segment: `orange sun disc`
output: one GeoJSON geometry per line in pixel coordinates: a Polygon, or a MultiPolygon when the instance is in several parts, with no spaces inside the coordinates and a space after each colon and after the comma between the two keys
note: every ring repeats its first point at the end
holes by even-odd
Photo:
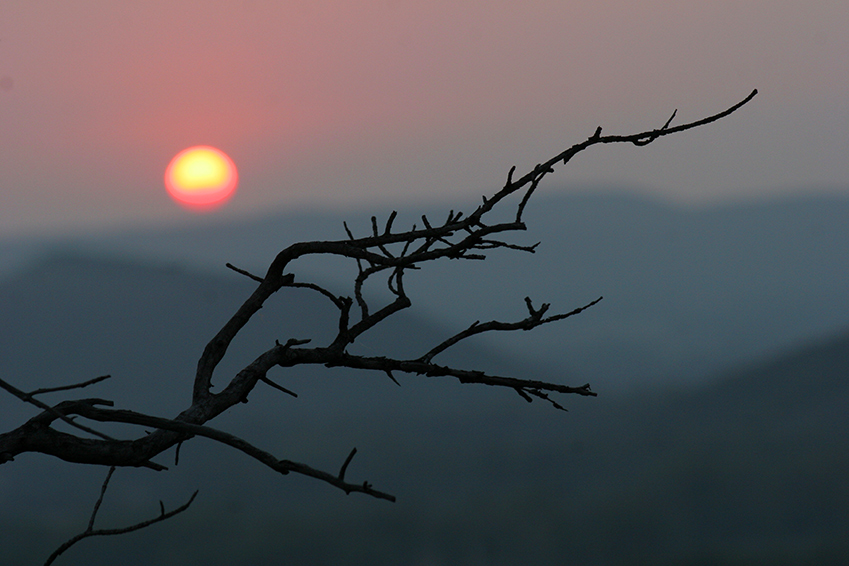
{"type": "Polygon", "coordinates": [[[225,153],[213,147],[207,146],[196,146],[181,151],[170,162],[165,173],[165,185],[168,192],[175,201],[193,210],[208,210],[224,204],[233,194],[238,183],[238,174],[234,163],[225,153]]]}

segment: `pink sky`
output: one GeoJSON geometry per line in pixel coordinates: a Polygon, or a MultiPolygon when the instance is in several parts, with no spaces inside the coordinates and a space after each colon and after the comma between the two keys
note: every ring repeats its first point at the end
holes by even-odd
{"type": "Polygon", "coordinates": [[[240,191],[216,216],[239,216],[294,207],[407,206],[439,200],[454,208],[477,203],[479,195],[500,185],[511,165],[528,168],[590,135],[599,124],[609,133],[629,133],[662,125],[676,107],[680,121],[695,119],[730,106],[757,87],[761,93],[746,109],[720,123],[645,147],[595,148],[552,177],[550,191],[583,183],[616,183],[689,204],[816,189],[849,191],[849,2],[836,1],[494,1],[271,1],[213,2],[178,0],[134,2],[6,0],[0,10],[0,235],[58,233],[116,226],[185,222],[193,217],[169,199],[161,179],[169,159],[189,145],[209,144],[228,152],[240,169],[240,191]]]}

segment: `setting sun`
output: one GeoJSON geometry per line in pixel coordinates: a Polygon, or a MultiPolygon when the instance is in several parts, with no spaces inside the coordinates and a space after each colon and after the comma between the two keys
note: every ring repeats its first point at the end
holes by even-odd
{"type": "Polygon", "coordinates": [[[196,146],[181,151],[170,161],[165,173],[165,185],[172,198],[182,205],[193,210],[210,210],[223,204],[232,196],[238,183],[238,174],[234,163],[225,153],[213,147],[207,146],[196,146]]]}

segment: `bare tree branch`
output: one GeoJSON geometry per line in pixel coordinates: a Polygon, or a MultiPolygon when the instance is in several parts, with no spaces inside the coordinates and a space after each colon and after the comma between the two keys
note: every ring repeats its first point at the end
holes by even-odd
{"type": "MultiPolygon", "coordinates": [[[[590,138],[563,151],[514,180],[515,167],[510,170],[506,184],[469,214],[450,211],[442,224],[434,224],[423,216],[424,228],[393,232],[396,213],[391,214],[381,232],[376,218],[372,220],[371,235],[357,238],[345,224],[347,240],[294,243],[281,251],[271,263],[263,278],[229,266],[257,282],[256,289],[210,341],[199,358],[194,383],[192,405],[172,420],[200,425],[247,398],[258,381],[268,383],[266,373],[273,366],[291,367],[300,363],[321,363],[330,367],[339,366],[383,371],[394,380],[392,372],[397,371],[433,376],[451,376],[465,383],[479,383],[506,387],[535,396],[534,391],[593,394],[588,387],[573,387],[485,374],[479,371],[441,366],[432,363],[433,357],[466,337],[489,331],[526,330],[571,316],[592,305],[587,305],[569,313],[546,317],[547,303],[535,311],[528,300],[529,317],[511,324],[495,321],[475,324],[433,348],[417,360],[398,360],[389,358],[352,356],[345,351],[346,346],[390,316],[412,305],[402,286],[404,271],[438,259],[483,259],[486,251],[499,248],[533,251],[536,246],[521,246],[502,238],[509,232],[525,230],[522,214],[530,197],[545,176],[583,150],[598,143],[649,143],[657,138],[708,124],[732,113],[751,100],[757,91],[753,91],[747,98],[724,111],[704,119],[673,127],[670,119],[661,128],[624,136],[602,136],[600,127],[590,138]],[[233,339],[270,296],[285,286],[303,286],[321,292],[340,309],[338,335],[328,347],[296,348],[304,342],[290,340],[284,345],[277,344],[231,378],[220,393],[212,393],[212,375],[233,339]],[[283,274],[286,267],[300,257],[317,254],[342,256],[354,260],[359,266],[354,289],[355,299],[361,308],[359,321],[349,322],[352,299],[336,295],[314,284],[295,283],[293,273],[283,274]],[[372,314],[361,289],[372,274],[390,270],[388,286],[396,299],[372,314]],[[487,224],[483,218],[507,197],[521,191],[522,195],[513,221],[487,224]],[[401,253],[392,253],[388,247],[394,244],[402,245],[401,253]]],[[[46,451],[65,458],[99,460],[104,464],[139,465],[186,438],[173,430],[163,429],[131,442],[115,440],[77,423],[65,415],[0,381],[0,385],[17,396],[75,427],[100,437],[115,449],[112,455],[91,446],[91,440],[40,431],[29,440],[18,430],[0,436],[0,458],[6,462],[23,450],[46,451]]]]}
{"type": "Polygon", "coordinates": [[[141,466],[160,471],[168,468],[151,460],[170,448],[200,435],[243,452],[281,474],[300,473],[333,485],[346,493],[358,492],[394,502],[395,496],[374,489],[368,482],[348,483],[344,478],[357,449],[352,450],[336,475],[291,460],[281,459],[231,434],[205,425],[231,407],[247,401],[259,381],[295,397],[295,393],[267,378],[268,370],[310,364],[383,372],[398,385],[394,372],[430,377],[448,377],[463,382],[512,389],[526,401],[543,400],[559,410],[566,410],[553,396],[557,394],[596,395],[588,384],[572,387],[555,382],[489,374],[482,371],[434,364],[434,357],[467,338],[487,332],[529,330],[579,314],[599,302],[601,298],[562,314],[548,315],[549,302],[535,308],[529,298],[525,298],[529,316],[515,322],[476,322],[431,348],[417,359],[351,355],[346,347],[390,317],[412,305],[405,288],[406,273],[435,260],[483,260],[496,249],[534,253],[538,245],[525,246],[509,239],[513,233],[527,229],[522,217],[527,204],[544,179],[560,165],[566,165],[575,155],[597,144],[630,143],[642,147],[662,137],[710,124],[740,109],[757,94],[756,89],[742,101],[712,116],[677,126],[671,126],[677,111],[659,128],[628,135],[602,135],[601,126],[589,138],[562,151],[515,179],[516,166],[509,169],[505,184],[469,213],[450,211],[442,224],[421,216],[422,226],[399,231],[395,225],[397,214],[394,210],[382,225],[372,216],[368,235],[357,238],[344,222],[345,240],[297,242],[279,251],[261,277],[227,263],[227,267],[257,283],[253,291],[206,345],[197,362],[190,405],[171,420],[126,410],[109,409],[113,402],[102,399],[67,400],[51,406],[34,397],[38,395],[84,388],[109,378],[105,376],[67,386],[37,389],[27,394],[0,378],[0,388],[43,411],[12,431],[0,435],[0,464],[12,461],[17,454],[36,451],[71,462],[94,464],[110,467],[86,530],[64,544],[48,560],[48,564],[83,537],[134,531],[181,513],[193,502],[196,492],[185,505],[166,514],[163,506],[159,517],[121,529],[93,530],[94,521],[115,466],[141,466]],[[295,338],[277,341],[234,375],[229,375],[218,392],[213,392],[213,376],[231,343],[271,296],[284,287],[306,288],[324,295],[339,311],[336,335],[328,345],[307,346],[310,340],[295,338]],[[286,271],[300,258],[313,255],[339,256],[357,263],[352,296],[338,295],[313,282],[296,282],[294,273],[286,271]],[[74,416],[99,422],[124,423],[155,428],[133,440],[116,439],[75,421],[74,416]],[[383,276],[392,300],[377,309],[370,308],[365,288],[374,275],[383,276]],[[518,201],[511,221],[494,221],[489,213],[511,196],[518,201]],[[53,426],[59,420],[96,438],[84,437],[56,430],[53,426]]]}
{"type": "MultiPolygon", "coordinates": [[[[112,406],[113,402],[103,399],[84,399],[62,402],[54,408],[55,412],[65,415],[74,414],[99,422],[115,422],[146,426],[179,433],[184,440],[194,436],[206,437],[241,451],[283,475],[294,472],[313,477],[329,483],[343,490],[347,493],[360,492],[382,499],[394,501],[394,496],[372,489],[369,484],[348,484],[337,476],[313,468],[307,465],[289,460],[282,460],[236,436],[210,427],[186,422],[174,419],[165,419],[128,410],[101,409],[95,406],[112,406]]],[[[81,463],[102,463],[103,456],[115,448],[107,441],[91,440],[87,446],[87,452],[75,454],[73,461],[81,463]]],[[[64,438],[64,434],[44,426],[41,432],[54,438],[64,438]]],[[[34,418],[48,422],[55,418],[54,414],[46,412],[34,418]]],[[[115,459],[118,465],[132,465],[132,463],[115,459]]],[[[63,454],[57,454],[61,459],[63,454]]]]}
{"type": "MultiPolygon", "coordinates": [[[[458,369],[417,360],[399,360],[383,357],[370,357],[350,355],[346,353],[338,356],[314,356],[314,351],[303,351],[305,355],[299,363],[322,363],[328,367],[346,367],[356,369],[376,370],[386,372],[397,371],[430,377],[453,377],[462,383],[473,383],[517,389],[525,391],[542,390],[568,394],[577,394],[585,396],[596,396],[596,393],[591,391],[589,384],[578,387],[568,386],[543,381],[493,375],[489,375],[482,371],[458,369]]],[[[298,356],[300,351],[295,351],[293,355],[298,356]]]]}

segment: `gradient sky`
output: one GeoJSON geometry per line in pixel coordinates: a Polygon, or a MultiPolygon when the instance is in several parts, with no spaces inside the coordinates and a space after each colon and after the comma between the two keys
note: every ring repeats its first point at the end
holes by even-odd
{"type": "Polygon", "coordinates": [[[454,207],[477,204],[480,195],[501,185],[511,164],[526,169],[592,134],[600,124],[606,133],[632,133],[662,125],[676,107],[680,124],[725,109],[758,87],[759,97],[725,121],[645,147],[595,147],[550,178],[549,191],[582,184],[620,184],[685,203],[707,203],[779,193],[825,190],[849,194],[849,4],[846,0],[584,1],[262,1],[220,2],[165,0],[137,2],[4,0],[0,14],[0,236],[54,234],[151,223],[175,224],[196,218],[169,200],[161,179],[169,159],[189,145],[210,144],[225,150],[239,166],[241,185],[232,202],[214,214],[222,218],[288,208],[369,206],[378,202],[402,206],[438,201],[454,207]]]}

